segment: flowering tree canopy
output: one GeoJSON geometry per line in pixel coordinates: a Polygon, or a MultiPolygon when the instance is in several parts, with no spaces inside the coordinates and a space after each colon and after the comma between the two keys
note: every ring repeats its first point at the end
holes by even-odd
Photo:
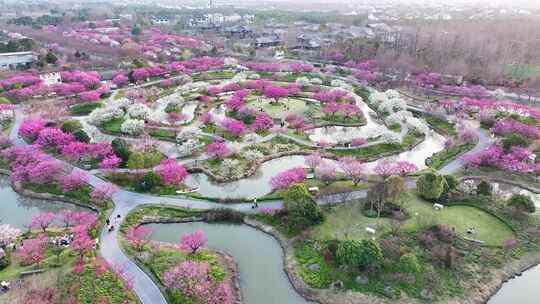
{"type": "Polygon", "coordinates": [[[186,233],[181,236],[181,239],[179,249],[187,251],[191,253],[191,254],[195,254],[199,248],[203,247],[207,244],[208,239],[202,230],[198,230],[192,233],[186,233]]]}
{"type": "Polygon", "coordinates": [[[273,190],[278,190],[287,188],[296,183],[302,182],[306,178],[306,174],[304,168],[300,167],[296,167],[282,172],[275,176],[271,178],[270,183],[273,190]]]}
{"type": "Polygon", "coordinates": [[[162,161],[155,169],[155,171],[160,177],[162,182],[166,185],[172,185],[177,186],[183,183],[184,180],[188,174],[186,169],[175,159],[167,159],[162,161]]]}

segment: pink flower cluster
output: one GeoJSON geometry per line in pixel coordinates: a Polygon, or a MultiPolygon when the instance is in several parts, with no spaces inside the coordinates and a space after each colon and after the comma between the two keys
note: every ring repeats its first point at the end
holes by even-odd
{"type": "Polygon", "coordinates": [[[298,74],[299,73],[309,73],[313,71],[314,70],[314,66],[312,64],[306,63],[293,63],[289,65],[289,70],[294,73],[298,74]]]}
{"type": "Polygon", "coordinates": [[[278,190],[287,188],[296,183],[304,181],[306,177],[306,173],[304,168],[300,167],[295,167],[297,168],[292,168],[282,172],[271,178],[270,183],[272,190],[278,190]]]}
{"type": "Polygon", "coordinates": [[[322,90],[314,94],[313,93],[313,98],[320,101],[324,103],[333,103],[331,102],[337,103],[344,100],[348,97],[348,95],[347,91],[339,89],[333,89],[331,90],[322,90]]]}
{"type": "Polygon", "coordinates": [[[416,172],[418,169],[416,165],[410,162],[406,161],[400,161],[393,163],[387,160],[384,160],[377,163],[376,167],[374,169],[375,173],[376,173],[384,178],[393,175],[400,175],[404,176],[408,174],[416,172]]]}
{"type": "Polygon", "coordinates": [[[512,147],[511,152],[505,155],[503,148],[499,145],[494,145],[475,154],[466,154],[460,158],[472,167],[493,167],[508,171],[523,172],[527,172],[536,171],[540,169],[537,165],[532,163],[532,152],[526,148],[520,147],[512,147]]]}
{"type": "Polygon", "coordinates": [[[210,273],[210,266],[205,262],[188,261],[188,260],[175,267],[168,270],[164,275],[164,285],[170,289],[176,289],[182,294],[183,298],[189,299],[190,302],[214,304],[230,304],[234,303],[234,297],[230,285],[224,282],[220,283],[214,282],[210,273]]]}
{"type": "Polygon", "coordinates": [[[324,106],[322,111],[326,114],[334,115],[337,113],[339,113],[347,117],[357,116],[361,116],[362,114],[361,110],[360,109],[357,105],[349,103],[348,103],[327,102],[324,106]]]}
{"type": "Polygon", "coordinates": [[[219,122],[219,126],[224,129],[230,134],[235,137],[240,137],[245,134],[246,130],[246,128],[245,124],[241,121],[231,118],[225,117],[227,118],[225,118],[219,122]]]}
{"type": "Polygon", "coordinates": [[[207,146],[206,151],[207,156],[211,159],[222,159],[227,157],[231,155],[232,154],[232,150],[228,146],[228,145],[223,142],[219,141],[215,141],[207,146]]]}
{"type": "Polygon", "coordinates": [[[516,133],[521,135],[527,138],[537,138],[540,132],[540,131],[536,126],[530,125],[516,121],[510,118],[507,118],[497,121],[490,131],[497,135],[504,136],[512,133],[516,133]]]}
{"type": "Polygon", "coordinates": [[[250,63],[246,63],[245,65],[249,68],[254,71],[261,72],[277,72],[281,71],[281,65],[276,63],[260,63],[252,62],[250,63]]]}
{"type": "Polygon", "coordinates": [[[34,146],[12,147],[2,151],[3,156],[10,162],[10,168],[12,172],[11,179],[15,181],[42,184],[53,182],[61,173],[63,166],[61,162],[46,154],[40,150],[38,146],[32,145],[34,146]]]}
{"type": "Polygon", "coordinates": [[[164,185],[168,185],[177,186],[183,183],[188,174],[187,170],[175,159],[167,159],[162,161],[155,169],[156,175],[160,176],[161,180],[164,185]]]}

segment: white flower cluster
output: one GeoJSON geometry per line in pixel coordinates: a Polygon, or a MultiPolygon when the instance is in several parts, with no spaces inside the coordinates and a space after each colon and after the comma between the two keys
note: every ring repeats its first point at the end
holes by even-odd
{"type": "Polygon", "coordinates": [[[143,120],[133,119],[127,119],[122,123],[121,128],[121,132],[130,135],[139,135],[143,133],[145,124],[143,120]]]}
{"type": "Polygon", "coordinates": [[[231,176],[236,176],[240,175],[242,171],[241,168],[239,161],[234,159],[233,159],[228,158],[223,160],[221,164],[220,171],[222,175],[231,176]]]}
{"type": "Polygon", "coordinates": [[[298,87],[303,88],[304,88],[310,85],[310,81],[309,78],[305,77],[298,77],[295,82],[298,87]]]}
{"type": "Polygon", "coordinates": [[[310,81],[311,84],[314,85],[322,85],[323,83],[323,81],[319,78],[312,78],[310,81]]]}
{"type": "Polygon", "coordinates": [[[254,162],[263,157],[263,155],[260,151],[256,150],[248,150],[244,152],[243,155],[245,159],[251,162],[254,162]]]}
{"type": "Polygon", "coordinates": [[[127,98],[122,98],[108,103],[107,106],[107,108],[113,108],[125,110],[134,102],[127,98]]]}
{"type": "Polygon", "coordinates": [[[261,78],[259,74],[255,73],[251,74],[250,74],[246,77],[249,79],[253,80],[257,80],[261,78]]]}
{"type": "Polygon", "coordinates": [[[100,108],[93,110],[89,116],[89,123],[96,126],[100,126],[107,122],[112,121],[110,120],[121,118],[124,116],[124,111],[120,108],[110,107],[106,107],[104,108],[100,108]]]}
{"type": "Polygon", "coordinates": [[[194,127],[185,127],[187,128],[183,128],[177,135],[176,138],[177,142],[180,142],[188,140],[188,139],[196,137],[196,135],[199,131],[199,129],[194,127]]]}
{"type": "Polygon", "coordinates": [[[387,100],[387,97],[385,93],[376,91],[376,92],[371,93],[369,97],[369,101],[374,104],[379,104],[387,100]]]}
{"type": "Polygon", "coordinates": [[[400,124],[405,123],[408,117],[413,117],[412,113],[408,111],[399,111],[389,115],[385,120],[385,121],[387,125],[400,124]]]}
{"type": "Polygon", "coordinates": [[[389,131],[388,132],[382,133],[380,137],[381,139],[384,143],[393,144],[397,144],[401,142],[401,138],[400,138],[399,134],[389,131]]]}
{"type": "Polygon", "coordinates": [[[189,92],[204,92],[208,89],[209,85],[208,83],[204,82],[193,82],[186,84],[182,89],[182,91],[189,92]]]}
{"type": "Polygon", "coordinates": [[[134,119],[146,120],[148,117],[150,113],[150,109],[145,105],[140,103],[135,103],[137,104],[130,105],[128,108],[127,112],[129,116],[130,117],[134,119]]]}
{"type": "Polygon", "coordinates": [[[228,83],[239,83],[245,81],[247,78],[247,74],[243,72],[239,73],[237,73],[233,78],[232,77],[228,83]]]}
{"type": "Polygon", "coordinates": [[[406,122],[409,127],[412,128],[413,128],[420,132],[424,134],[428,134],[429,130],[430,130],[426,123],[418,118],[412,117],[412,114],[411,116],[406,118],[406,122]]]}
{"type": "Polygon", "coordinates": [[[391,89],[389,91],[388,89],[385,93],[388,99],[393,99],[398,98],[400,97],[400,93],[398,91],[391,89]]]}
{"type": "Polygon", "coordinates": [[[180,145],[177,149],[180,157],[184,157],[193,154],[193,151],[203,145],[197,138],[189,138],[180,145]]]}
{"type": "Polygon", "coordinates": [[[334,79],[333,81],[332,79],[331,86],[334,87],[338,87],[343,89],[347,91],[352,91],[352,86],[344,81],[340,79],[334,79]]]}
{"type": "Polygon", "coordinates": [[[224,59],[224,65],[227,67],[236,67],[238,64],[238,60],[235,58],[231,57],[227,57],[225,58],[224,59]]]}
{"type": "Polygon", "coordinates": [[[400,111],[408,109],[407,108],[407,106],[406,101],[400,98],[391,98],[393,99],[388,99],[384,101],[378,105],[378,111],[388,113],[392,113],[396,111],[400,111]]]}
{"type": "Polygon", "coordinates": [[[4,111],[0,111],[0,124],[5,124],[5,122],[13,120],[14,114],[13,110],[2,110],[4,111]]]}

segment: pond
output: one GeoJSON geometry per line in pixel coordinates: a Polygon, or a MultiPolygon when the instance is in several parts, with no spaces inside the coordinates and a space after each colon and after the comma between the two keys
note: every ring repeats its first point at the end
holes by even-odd
{"type": "Polygon", "coordinates": [[[540,266],[537,266],[527,271],[521,276],[513,279],[504,284],[500,290],[488,301],[488,304],[506,304],[510,303],[529,304],[535,304],[539,303],[540,294],[540,290],[538,287],[540,280],[540,266]]]}
{"type": "Polygon", "coordinates": [[[0,195],[1,199],[0,206],[0,224],[9,224],[22,230],[26,229],[26,226],[30,223],[32,216],[42,212],[58,212],[62,210],[68,209],[76,211],[88,211],[88,209],[76,206],[72,204],[34,199],[23,197],[16,193],[10,186],[9,179],[5,177],[0,177],[0,195]]]}
{"type": "Polygon", "coordinates": [[[174,224],[156,224],[148,225],[155,230],[151,238],[161,241],[177,243],[183,233],[190,232],[200,229],[208,236],[208,247],[223,250],[232,255],[238,266],[243,296],[245,304],[270,304],[283,303],[292,304],[309,303],[295,292],[283,269],[283,252],[278,242],[271,236],[245,225],[221,224],[212,224],[197,222],[196,223],[174,224]]]}

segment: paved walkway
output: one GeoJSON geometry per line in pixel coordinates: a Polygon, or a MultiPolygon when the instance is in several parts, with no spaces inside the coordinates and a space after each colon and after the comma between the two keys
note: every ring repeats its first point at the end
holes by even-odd
{"type": "MultiPolygon", "coordinates": [[[[135,280],[133,289],[143,304],[166,304],[166,300],[158,287],[147,274],[138,267],[121,249],[118,238],[118,227],[121,223],[117,223],[114,231],[110,232],[102,230],[100,240],[100,253],[111,266],[122,269],[127,274],[135,280]]],[[[250,204],[241,203],[237,204],[221,204],[188,198],[172,197],[162,197],[121,190],[114,195],[113,199],[115,206],[112,217],[119,215],[122,220],[134,209],[145,204],[154,204],[199,209],[225,208],[248,213],[254,212],[250,204]]],[[[367,197],[367,190],[360,190],[344,194],[335,194],[319,198],[317,202],[322,205],[338,203],[367,197]]],[[[18,135],[18,131],[23,118],[22,110],[18,107],[15,111],[15,122],[10,134],[10,138],[13,144],[19,146],[28,145],[18,135]]],[[[491,141],[484,131],[477,129],[479,141],[472,151],[476,152],[488,146],[491,141]]],[[[457,172],[463,165],[462,161],[456,160],[443,167],[439,172],[446,173],[457,172]]],[[[284,203],[280,200],[259,203],[260,207],[281,208],[284,203]]],[[[94,186],[104,181],[89,171],[90,178],[89,183],[94,186]]],[[[407,179],[407,188],[413,188],[415,184],[414,179],[407,179]]]]}

